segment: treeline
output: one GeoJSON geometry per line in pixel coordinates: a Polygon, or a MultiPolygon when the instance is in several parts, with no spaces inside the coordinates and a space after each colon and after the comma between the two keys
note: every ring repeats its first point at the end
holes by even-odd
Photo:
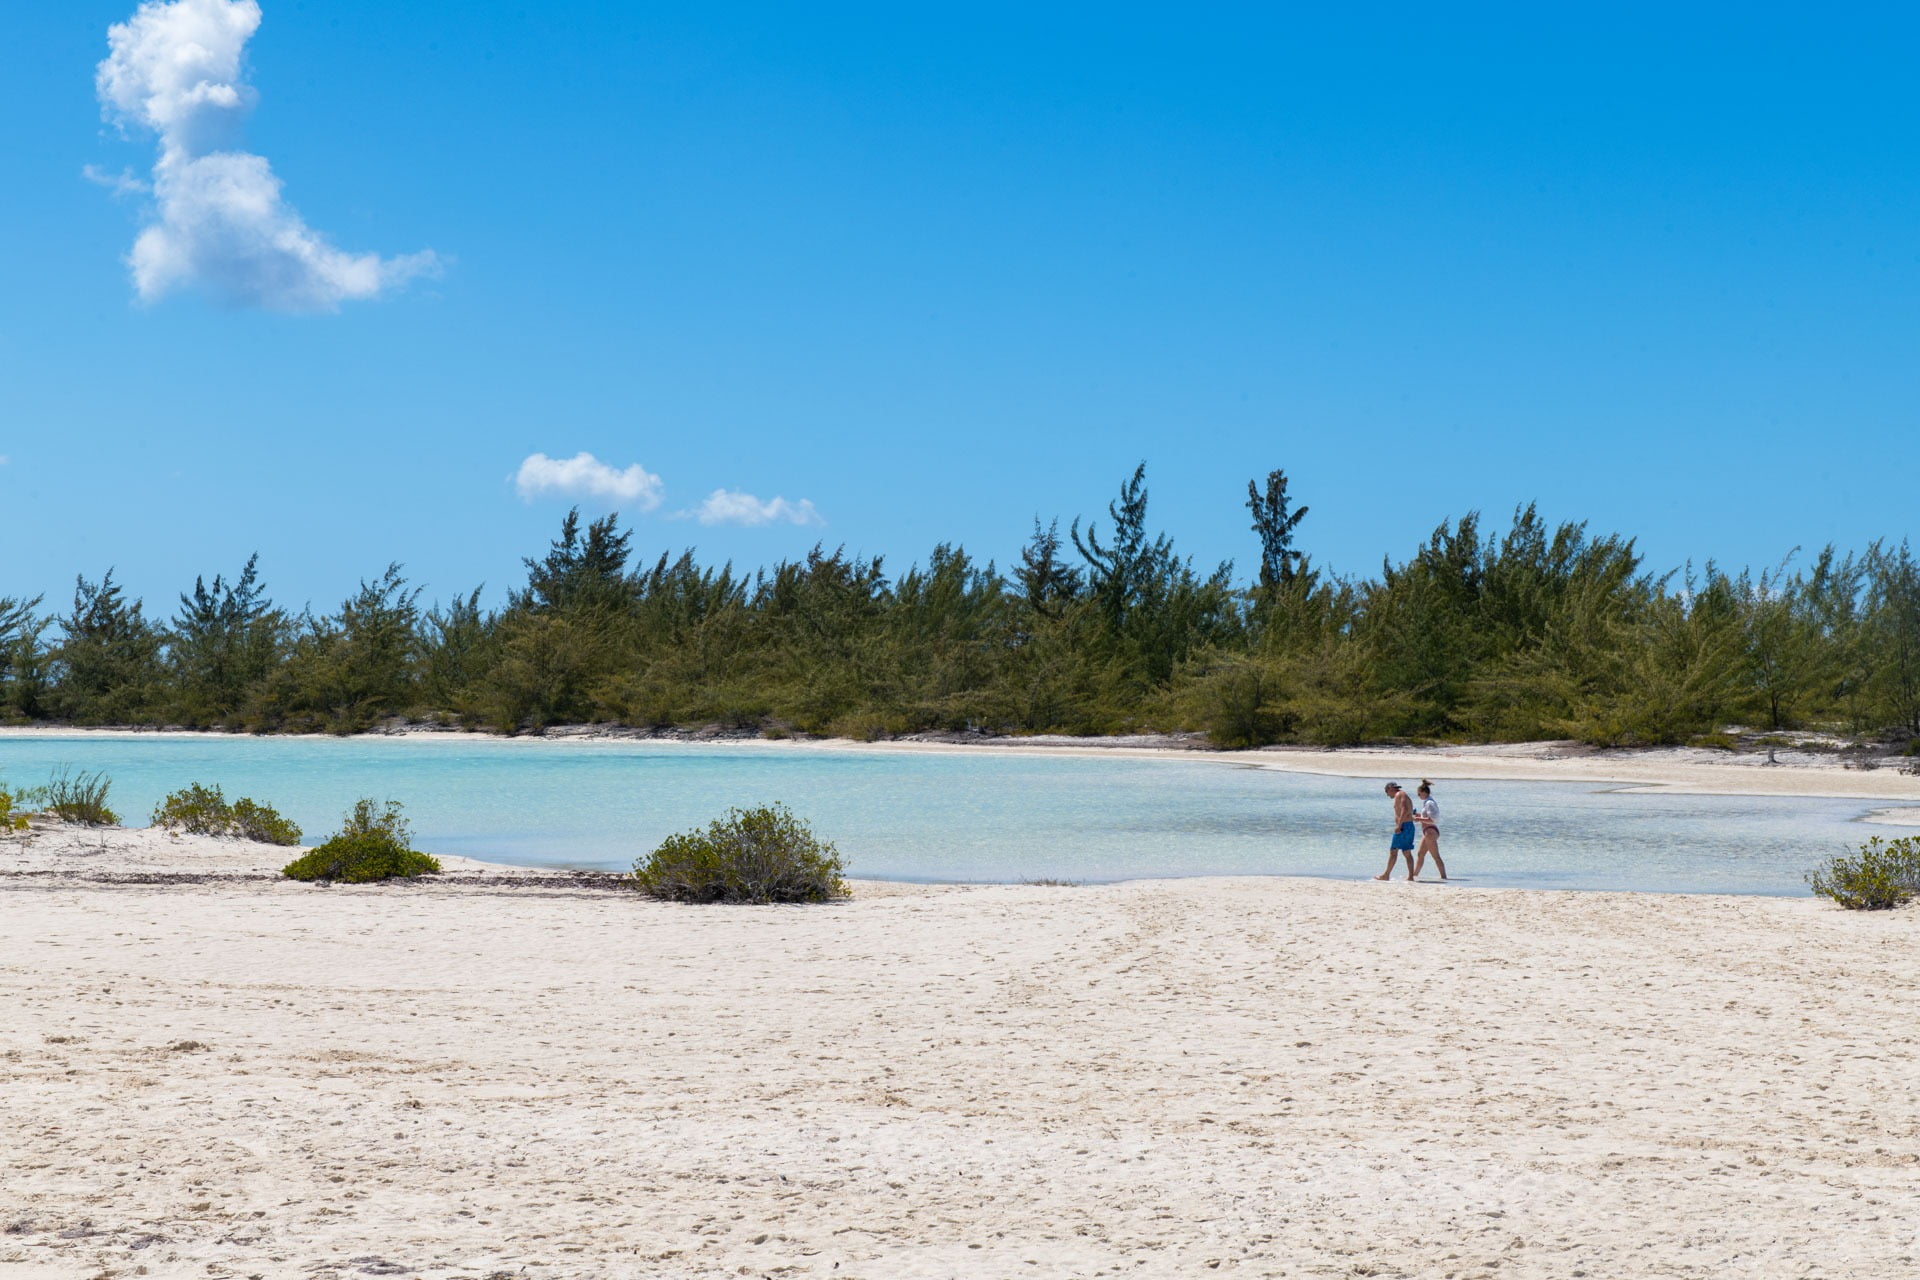
{"type": "Polygon", "coordinates": [[[1041,524],[1007,571],[942,544],[920,565],[890,576],[880,561],[824,549],[749,575],[682,556],[639,562],[615,516],[582,524],[576,510],[501,609],[482,608],[480,590],[428,609],[396,563],[324,615],[274,605],[251,559],[236,577],[197,581],[168,619],[152,617],[107,574],[79,581],[69,610],[50,614],[35,600],[0,598],[0,717],[13,721],[349,733],[398,716],[511,732],[586,721],[661,727],[709,724],[869,738],[931,729],[1085,733],[1205,729],[1219,745],[1424,739],[1521,740],[1567,736],[1599,744],[1680,743],[1730,726],[1825,727],[1904,738],[1920,735],[1920,570],[1906,542],[1819,555],[1766,573],[1648,572],[1630,539],[1546,522],[1528,505],[1502,535],[1483,534],[1476,515],[1445,523],[1408,558],[1363,581],[1322,573],[1294,543],[1306,509],[1292,507],[1282,471],[1248,487],[1258,573],[1237,583],[1228,564],[1202,570],[1150,525],[1144,465],[1124,484],[1102,523],[1041,524]]]}

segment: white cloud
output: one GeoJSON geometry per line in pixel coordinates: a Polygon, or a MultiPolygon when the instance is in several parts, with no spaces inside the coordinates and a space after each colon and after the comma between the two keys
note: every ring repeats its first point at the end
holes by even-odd
{"type": "MultiPolygon", "coordinates": [[[[371,298],[419,276],[437,273],[440,261],[431,251],[396,257],[343,252],[312,228],[282,199],[281,184],[264,157],[229,148],[257,94],[245,81],[243,50],[262,20],[257,0],[147,0],[128,21],[109,28],[109,55],[96,70],[96,91],[109,118],[156,133],[161,149],[153,171],[151,220],[138,237],[128,260],[140,299],[151,302],[180,287],[196,286],[229,303],[289,311],[332,311],[345,301],[371,298]]],[[[146,187],[129,177],[104,180],[119,193],[146,187]]]]}
{"type": "Polygon", "coordinates": [[[764,502],[751,494],[723,489],[715,489],[693,514],[702,525],[730,524],[752,526],[781,522],[804,526],[825,524],[810,500],[791,501],[779,496],[764,502]]]}
{"type": "Polygon", "coordinates": [[[634,504],[642,511],[651,511],[659,506],[663,489],[662,479],[635,463],[620,470],[600,461],[592,453],[582,452],[569,459],[553,459],[542,453],[533,453],[521,463],[515,477],[515,484],[522,497],[528,499],[542,495],[557,495],[611,499],[634,504]]]}
{"type": "Polygon", "coordinates": [[[83,165],[82,174],[88,181],[112,191],[115,196],[145,194],[151,191],[150,185],[134,176],[131,170],[124,168],[117,174],[109,173],[95,165],[83,165]]]}

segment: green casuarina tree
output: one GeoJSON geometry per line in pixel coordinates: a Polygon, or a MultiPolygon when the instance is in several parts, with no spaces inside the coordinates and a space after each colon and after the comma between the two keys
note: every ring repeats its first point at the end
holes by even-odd
{"type": "Polygon", "coordinates": [[[1062,559],[1063,541],[1059,535],[1057,518],[1043,528],[1036,515],[1031,536],[1021,552],[1013,577],[1027,611],[1036,617],[1057,618],[1079,597],[1082,586],[1081,570],[1062,559]]]}
{"type": "Polygon", "coordinates": [[[196,579],[167,628],[149,623],[112,577],[80,584],[69,614],[44,618],[35,601],[0,600],[0,718],[354,731],[387,716],[433,714],[512,731],[583,720],[876,736],[931,728],[1082,732],[1207,728],[1219,743],[1571,736],[1595,743],[1676,742],[1736,724],[1831,726],[1898,737],[1920,726],[1920,568],[1906,544],[1878,543],[1859,557],[1825,551],[1805,573],[1649,575],[1631,539],[1546,520],[1527,504],[1497,533],[1470,512],[1364,579],[1315,571],[1295,543],[1302,516],[1277,469],[1246,492],[1262,554],[1253,582],[1233,584],[1228,564],[1203,574],[1149,523],[1145,464],[1129,475],[1101,522],[1041,523],[1006,573],[949,543],[897,576],[841,547],[744,575],[677,552],[638,566],[615,516],[585,521],[575,509],[499,611],[484,609],[477,590],[427,612],[396,564],[329,612],[289,618],[271,604],[252,560],[233,578],[196,579]]]}
{"type": "Polygon", "coordinates": [[[136,723],[146,720],[154,709],[162,682],[162,633],[145,618],[141,602],[127,600],[110,568],[98,583],[78,578],[71,612],[57,619],[62,634],[57,650],[58,682],[47,701],[50,712],[60,718],[83,724],[136,723]]]}
{"type": "Polygon", "coordinates": [[[1121,489],[1120,496],[1108,505],[1108,514],[1114,525],[1110,543],[1103,545],[1096,524],[1090,521],[1083,539],[1078,516],[1070,525],[1070,538],[1086,564],[1089,593],[1114,633],[1122,630],[1142,593],[1144,580],[1156,565],[1171,558],[1171,545],[1165,537],[1149,540],[1146,527],[1148,496],[1144,460],[1121,489]]]}
{"type": "Polygon", "coordinates": [[[51,621],[36,612],[43,599],[38,596],[28,599],[0,597],[0,719],[35,719],[48,714],[43,702],[52,682],[51,658],[40,638],[51,621]]]}
{"type": "Polygon", "coordinates": [[[829,554],[817,545],[804,560],[782,562],[756,584],[754,601],[757,618],[756,637],[762,647],[756,664],[770,688],[782,690],[781,701],[797,725],[812,731],[826,730],[856,712],[880,709],[870,703],[890,666],[880,642],[880,627],[893,596],[880,559],[849,556],[843,547],[829,554]]]}
{"type": "Polygon", "coordinates": [[[561,532],[543,559],[525,559],[529,583],[510,597],[510,606],[545,613],[561,613],[580,608],[616,607],[626,603],[630,592],[623,574],[630,554],[631,531],[619,531],[617,512],[590,522],[583,536],[577,506],[564,517],[561,532]]]}
{"type": "Polygon", "coordinates": [[[465,596],[455,596],[447,606],[436,605],[422,616],[419,666],[421,699],[426,706],[441,711],[463,711],[469,709],[475,689],[495,660],[496,618],[479,605],[483,588],[477,587],[465,596]]]}
{"type": "Polygon", "coordinates": [[[1869,685],[1877,722],[1895,726],[1908,734],[1920,736],[1920,568],[1906,540],[1896,547],[1876,542],[1867,552],[1865,611],[1871,633],[1870,649],[1873,671],[1869,685]]]}
{"type": "Polygon", "coordinates": [[[1009,615],[1013,607],[1005,582],[993,564],[977,565],[961,547],[936,546],[925,569],[915,565],[895,581],[881,632],[881,646],[888,656],[886,677],[893,692],[890,700],[903,710],[907,723],[958,730],[1005,713],[988,692],[999,682],[1008,654],[1009,615]]]}
{"type": "Polygon", "coordinates": [[[275,668],[287,637],[288,619],[271,604],[259,579],[257,552],[231,583],[217,574],[210,587],[198,577],[191,594],[183,594],[167,641],[171,707],[179,722],[195,727],[235,722],[275,668]]]}
{"type": "Polygon", "coordinates": [[[1627,745],[1672,743],[1719,729],[1739,705],[1744,677],[1742,619],[1738,594],[1732,581],[1710,564],[1699,578],[1688,570],[1679,593],[1663,594],[1651,602],[1648,619],[1637,641],[1627,646],[1629,662],[1624,685],[1613,703],[1618,742],[1627,745]]]}
{"type": "Polygon", "coordinates": [[[340,666],[347,703],[364,709],[409,707],[414,691],[421,611],[418,606],[419,587],[410,587],[398,562],[389,564],[379,577],[361,583],[359,590],[342,604],[337,628],[341,639],[340,666]]]}
{"type": "Polygon", "coordinates": [[[1180,559],[1168,534],[1149,535],[1146,523],[1148,492],[1143,461],[1107,508],[1113,527],[1110,541],[1103,543],[1097,525],[1090,522],[1083,537],[1077,517],[1070,527],[1070,539],[1086,564],[1088,595],[1105,626],[1115,664],[1112,673],[1122,685],[1153,686],[1166,682],[1180,662],[1197,648],[1219,642],[1240,625],[1229,588],[1231,565],[1224,562],[1206,579],[1196,575],[1189,560],[1180,559]]]}
{"type": "Polygon", "coordinates": [[[1819,622],[1803,598],[1809,586],[1802,574],[1787,574],[1791,553],[1779,566],[1754,578],[1744,571],[1734,584],[1740,599],[1747,678],[1753,703],[1766,726],[1777,730],[1798,723],[1798,712],[1805,702],[1816,695],[1823,674],[1834,665],[1819,622]]]}
{"type": "Polygon", "coordinates": [[[1248,480],[1248,507],[1253,517],[1252,529],[1259,537],[1261,550],[1257,589],[1263,595],[1284,584],[1290,583],[1304,560],[1304,555],[1293,547],[1295,530],[1308,513],[1308,507],[1291,508],[1288,493],[1288,479],[1284,470],[1276,469],[1267,473],[1264,494],[1256,480],[1248,480]]]}
{"type": "Polygon", "coordinates": [[[392,563],[375,579],[362,581],[358,590],[344,601],[336,615],[317,617],[309,612],[298,621],[285,660],[276,671],[263,700],[266,720],[282,727],[343,733],[365,730],[383,716],[407,713],[416,706],[420,630],[419,587],[410,588],[399,563],[392,563]]]}

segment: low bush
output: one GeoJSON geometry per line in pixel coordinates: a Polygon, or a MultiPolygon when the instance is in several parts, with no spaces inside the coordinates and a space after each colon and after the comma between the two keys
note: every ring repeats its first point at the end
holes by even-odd
{"type": "Polygon", "coordinates": [[[282,875],[298,880],[361,883],[434,874],[442,869],[437,859],[410,848],[410,829],[398,802],[388,800],[383,807],[364,797],[347,814],[341,830],[317,847],[283,868],[282,875]]]}
{"type": "Polygon", "coordinates": [[[46,786],[29,793],[30,799],[39,803],[44,811],[67,822],[90,826],[116,826],[120,818],[105,802],[112,782],[104,773],[86,771],[70,772],[67,766],[61,766],[53,775],[46,786]]]}
{"type": "Polygon", "coordinates": [[[635,886],[652,897],[681,902],[770,903],[822,902],[847,896],[840,857],[833,845],[818,838],[782,804],[745,810],[735,809],[704,829],[671,836],[634,867],[635,886]]]}
{"type": "Polygon", "coordinates": [[[0,836],[28,829],[28,821],[24,813],[16,811],[14,796],[5,788],[0,786],[0,836]]]}
{"type": "Polygon", "coordinates": [[[1868,840],[1855,855],[1837,855],[1807,874],[1812,892],[1851,910],[1875,910],[1895,908],[1920,895],[1920,837],[1905,837],[1889,841],[1877,836],[1868,840]]]}
{"type": "Polygon", "coordinates": [[[290,846],[299,844],[302,834],[299,827],[272,808],[244,797],[230,804],[225,801],[221,788],[194,784],[170,794],[153,811],[151,825],[173,831],[244,839],[262,843],[290,846]]]}
{"type": "Polygon", "coordinates": [[[233,833],[239,838],[263,843],[287,846],[299,845],[303,833],[298,825],[278,813],[272,806],[260,804],[244,797],[234,802],[232,809],[233,833]]]}
{"type": "Polygon", "coordinates": [[[220,787],[209,788],[195,782],[184,789],[168,794],[151,814],[150,825],[191,834],[225,835],[230,821],[230,807],[225,801],[220,787]]]}

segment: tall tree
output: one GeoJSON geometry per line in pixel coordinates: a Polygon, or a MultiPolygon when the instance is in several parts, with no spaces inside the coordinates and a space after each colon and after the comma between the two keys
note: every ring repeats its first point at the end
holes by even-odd
{"type": "Polygon", "coordinates": [[[492,648],[497,617],[479,606],[482,588],[477,587],[465,596],[456,595],[445,608],[437,605],[423,616],[421,631],[421,692],[428,706],[439,711],[456,711],[468,702],[473,686],[484,678],[489,661],[495,657],[492,648]]]}
{"type": "Polygon", "coordinates": [[[1062,559],[1063,540],[1059,536],[1057,518],[1043,529],[1036,515],[1031,538],[1021,552],[1014,576],[1028,609],[1037,616],[1055,617],[1079,595],[1082,582],[1081,570],[1062,559]]]}
{"type": "Polygon", "coordinates": [[[1920,736],[1920,561],[1916,561],[1909,543],[1903,541],[1897,548],[1876,542],[1867,555],[1867,613],[1874,637],[1872,650],[1877,670],[1874,681],[1881,726],[1896,726],[1910,735],[1920,736]]]}
{"type": "Polygon", "coordinates": [[[1143,460],[1107,509],[1113,524],[1112,542],[1102,546],[1097,524],[1089,522],[1083,539],[1078,516],[1070,526],[1070,538],[1087,565],[1089,590],[1113,630],[1120,630],[1141,594],[1144,582],[1156,562],[1171,559],[1171,546],[1165,535],[1149,541],[1146,528],[1148,493],[1145,478],[1146,464],[1143,460]]]}
{"type": "Polygon", "coordinates": [[[399,564],[393,562],[375,579],[362,581],[356,593],[343,602],[336,616],[302,616],[285,660],[276,671],[265,710],[268,717],[289,727],[345,733],[367,729],[382,716],[406,713],[415,708],[420,640],[419,587],[410,588],[399,564]]]}
{"type": "Polygon", "coordinates": [[[50,706],[56,716],[81,723],[138,723],[148,714],[160,684],[162,635],[144,616],[142,603],[127,600],[110,567],[99,583],[78,578],[71,612],[57,620],[63,634],[58,652],[60,678],[50,706]]]}
{"type": "Polygon", "coordinates": [[[173,677],[172,701],[180,720],[195,727],[231,722],[242,710],[252,692],[269,676],[279,656],[285,628],[285,616],[273,607],[259,578],[257,552],[232,582],[217,574],[210,587],[198,577],[191,594],[182,593],[170,636],[169,661],[173,677]]]}
{"type": "Polygon", "coordinates": [[[526,588],[513,594],[512,605],[541,612],[563,612],[574,608],[610,605],[625,598],[624,570],[630,553],[631,532],[617,530],[617,512],[591,522],[582,536],[578,507],[574,508],[564,517],[561,533],[542,560],[524,559],[529,576],[526,588]]]}
{"type": "Polygon", "coordinates": [[[1284,470],[1276,469],[1267,474],[1264,495],[1255,480],[1248,481],[1248,507],[1253,517],[1252,530],[1260,537],[1261,553],[1258,586],[1263,593],[1292,581],[1303,557],[1302,553],[1294,549],[1294,531],[1310,510],[1304,506],[1294,510],[1290,508],[1287,477],[1284,470]]]}
{"type": "Polygon", "coordinates": [[[50,659],[40,638],[50,620],[36,613],[43,597],[28,599],[0,597],[0,718],[35,719],[45,715],[44,699],[51,685],[50,659]]]}

